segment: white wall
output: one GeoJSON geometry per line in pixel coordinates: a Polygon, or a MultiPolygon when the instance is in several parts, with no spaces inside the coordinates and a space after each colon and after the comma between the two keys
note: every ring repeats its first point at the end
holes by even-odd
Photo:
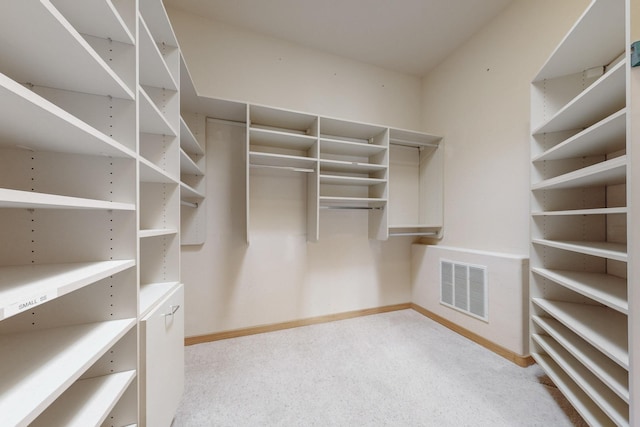
{"type": "Polygon", "coordinates": [[[178,10],[168,9],[170,18],[197,89],[202,95],[278,107],[321,115],[402,128],[417,129],[420,123],[421,81],[418,77],[398,73],[255,33],[178,10]]]}
{"type": "Polygon", "coordinates": [[[588,0],[516,0],[469,41],[423,79],[423,128],[445,136],[445,223],[443,245],[528,255],[529,221],[529,84],[554,49],[588,5],[588,0]]]}
{"type": "MultiPolygon", "coordinates": [[[[395,238],[382,242],[368,239],[367,213],[360,211],[320,211],[320,242],[306,243],[305,176],[252,171],[250,198],[250,246],[244,242],[244,160],[241,156],[245,129],[233,125],[209,124],[207,147],[207,237],[204,246],[183,247],[181,276],[185,285],[186,335],[191,336],[408,302],[411,298],[410,259],[410,238],[395,238]]],[[[169,14],[197,90],[202,95],[248,102],[397,127],[418,129],[422,80],[258,35],[170,8],[169,14]]]]}
{"type": "Polygon", "coordinates": [[[514,259],[529,256],[529,160],[530,82],[557,45],[589,4],[589,0],[515,0],[488,25],[423,79],[423,128],[445,136],[445,178],[444,237],[439,247],[455,247],[454,251],[418,245],[413,248],[413,302],[519,355],[528,354],[528,277],[513,271],[514,259]],[[487,266],[489,294],[489,323],[476,319],[439,304],[439,260],[445,254],[450,261],[476,263],[487,266]],[[505,254],[498,257],[478,256],[476,251],[488,251],[505,254]]]}

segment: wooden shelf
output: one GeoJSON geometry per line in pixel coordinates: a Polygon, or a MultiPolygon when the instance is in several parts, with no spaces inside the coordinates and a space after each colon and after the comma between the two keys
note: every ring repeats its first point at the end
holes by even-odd
{"type": "Polygon", "coordinates": [[[276,129],[290,133],[297,133],[303,135],[313,133],[309,131],[315,126],[317,120],[316,116],[309,114],[273,108],[263,106],[249,105],[249,114],[250,124],[252,129],[258,127],[276,129]]]}
{"type": "Polygon", "coordinates": [[[140,178],[141,182],[158,183],[178,184],[178,179],[171,176],[167,172],[148,160],[142,157],[139,158],[140,166],[140,178]]]}
{"type": "Polygon", "coordinates": [[[3,59],[2,72],[20,82],[72,91],[135,100],[134,89],[128,87],[48,0],[38,2],[30,1],[16,1],[3,3],[3,14],[10,17],[0,27],[0,39],[12,41],[0,44],[0,55],[3,59]],[[60,60],[60,46],[64,46],[64,60],[60,60]],[[25,22],[29,22],[29,28],[37,28],[37,31],[26,31],[25,22]]]}
{"type": "Polygon", "coordinates": [[[578,216],[587,215],[602,215],[625,214],[629,213],[627,207],[616,207],[614,208],[605,208],[583,209],[568,210],[554,211],[539,211],[531,213],[532,216],[570,216],[574,215],[578,216]]]}
{"type": "Polygon", "coordinates": [[[320,175],[320,184],[337,185],[350,185],[369,186],[381,184],[385,184],[388,180],[384,179],[367,178],[335,175],[320,175]]]}
{"type": "Polygon", "coordinates": [[[372,173],[382,171],[388,168],[384,165],[359,162],[354,162],[338,160],[334,160],[320,159],[320,170],[323,172],[333,172],[356,173],[372,173]]]}
{"type": "Polygon", "coordinates": [[[622,109],[581,132],[568,139],[539,155],[532,158],[532,162],[576,158],[586,156],[605,155],[619,151],[624,150],[626,145],[626,109],[622,109]]]}
{"type": "Polygon", "coordinates": [[[140,101],[139,107],[140,109],[140,132],[164,135],[177,136],[177,132],[173,128],[165,116],[157,107],[153,101],[142,87],[139,87],[140,101]]]}
{"type": "Polygon", "coordinates": [[[537,342],[540,346],[567,374],[617,425],[625,426],[629,424],[629,409],[628,404],[623,401],[610,389],[606,387],[602,387],[602,382],[568,352],[554,340],[548,337],[534,334],[532,338],[537,342]]]}
{"type": "Polygon", "coordinates": [[[183,118],[181,116],[180,121],[180,144],[182,149],[187,153],[193,154],[199,156],[204,156],[204,151],[198,142],[191,130],[187,125],[183,118]]]}
{"type": "Polygon", "coordinates": [[[600,0],[591,3],[584,13],[559,45],[534,79],[536,81],[577,73],[590,68],[607,64],[613,59],[612,52],[621,53],[625,45],[625,9],[624,4],[616,1],[606,1],[600,0]]]}
{"type": "Polygon", "coordinates": [[[128,27],[113,4],[112,0],[85,0],[81,2],[74,0],[50,0],[54,5],[74,27],[79,33],[132,45],[135,43],[135,38],[132,32],[128,27]]]}
{"type": "Polygon", "coordinates": [[[342,140],[347,139],[356,140],[361,143],[365,143],[376,136],[383,134],[388,129],[381,126],[347,121],[339,119],[327,118],[322,117],[320,120],[320,135],[322,139],[333,139],[342,140]]]}
{"type": "Polygon", "coordinates": [[[0,73],[0,103],[3,113],[0,117],[0,147],[23,147],[36,151],[48,151],[135,158],[136,153],[48,101],[4,75],[0,73]]]}
{"type": "Polygon", "coordinates": [[[532,356],[539,366],[540,365],[549,376],[554,383],[580,414],[590,425],[604,426],[617,426],[582,390],[549,356],[533,353],[532,356]]]}
{"type": "Polygon", "coordinates": [[[624,184],[626,180],[627,155],[599,163],[556,177],[548,179],[532,185],[532,190],[549,190],[608,185],[624,184]]]}
{"type": "Polygon", "coordinates": [[[205,197],[206,196],[193,188],[182,182],[180,184],[181,198],[181,200],[194,199],[204,199],[205,197]]]}
{"type": "Polygon", "coordinates": [[[388,149],[386,146],[341,140],[334,139],[320,138],[320,151],[323,153],[359,157],[368,157],[382,152],[388,149]]]}
{"type": "Polygon", "coordinates": [[[0,360],[4,361],[0,367],[0,375],[3,379],[0,389],[0,424],[7,425],[29,424],[68,387],[76,381],[84,371],[96,361],[127,332],[136,325],[136,318],[101,322],[56,328],[24,333],[17,333],[0,336],[0,360]]]}
{"type": "Polygon", "coordinates": [[[177,41],[163,3],[155,0],[140,0],[140,11],[146,20],[149,29],[155,40],[172,46],[178,46],[177,41]]]}
{"type": "Polygon", "coordinates": [[[594,242],[572,241],[561,241],[541,239],[533,239],[531,243],[579,253],[611,259],[626,262],[628,258],[625,244],[614,243],[610,242],[594,242]]]}
{"type": "Polygon", "coordinates": [[[402,145],[411,147],[434,148],[438,147],[438,146],[443,137],[424,133],[401,129],[395,129],[391,128],[389,132],[389,143],[392,144],[402,145]]]}
{"type": "Polygon", "coordinates": [[[627,286],[627,280],[602,273],[593,273],[572,271],[556,270],[537,267],[532,267],[531,271],[565,287],[586,296],[615,310],[623,314],[628,314],[627,286]]]}
{"type": "Polygon", "coordinates": [[[321,206],[352,207],[359,207],[382,208],[386,205],[387,200],[379,198],[370,198],[348,197],[340,197],[324,196],[320,196],[319,199],[321,206]]]}
{"type": "Polygon", "coordinates": [[[203,176],[204,172],[200,168],[187,154],[181,147],[180,154],[180,173],[183,174],[203,176]]]}
{"type": "Polygon", "coordinates": [[[143,318],[154,306],[179,285],[179,282],[162,282],[160,283],[141,284],[139,302],[140,300],[140,317],[143,318]]]}
{"type": "Polygon", "coordinates": [[[174,228],[170,228],[166,229],[143,229],[138,232],[138,238],[145,238],[158,237],[170,235],[178,235],[178,230],[174,228]]]}
{"type": "Polygon", "coordinates": [[[579,337],[559,322],[551,318],[536,316],[531,317],[535,324],[544,330],[547,334],[561,345],[621,398],[627,403],[629,402],[629,372],[614,362],[609,358],[579,337]]]}
{"type": "Polygon", "coordinates": [[[604,354],[625,369],[629,370],[629,357],[627,336],[627,317],[609,308],[592,305],[559,301],[553,301],[540,298],[533,298],[534,303],[604,354]]]}
{"type": "Polygon", "coordinates": [[[565,106],[552,117],[532,132],[533,135],[588,127],[625,106],[626,89],[625,69],[626,61],[621,61],[565,106]]]}
{"type": "Polygon", "coordinates": [[[0,188],[0,208],[15,208],[38,209],[81,209],[104,210],[118,210],[131,211],[135,210],[135,205],[130,203],[122,203],[99,200],[33,192],[0,188]]]}
{"type": "Polygon", "coordinates": [[[297,170],[303,172],[313,172],[317,167],[317,159],[308,157],[295,156],[252,151],[249,153],[251,166],[261,166],[290,169],[295,171],[297,170]]]}
{"type": "Polygon", "coordinates": [[[139,30],[140,72],[140,84],[143,85],[166,89],[174,91],[178,91],[178,86],[163,56],[155,42],[144,19],[140,16],[139,24],[140,32],[139,30]]]}
{"type": "Polygon", "coordinates": [[[123,372],[80,380],[75,383],[31,424],[32,427],[46,427],[54,425],[73,427],[83,427],[91,425],[101,425],[132,382],[136,379],[136,370],[130,370],[123,372]]]}
{"type": "Polygon", "coordinates": [[[111,276],[135,266],[135,260],[111,260],[86,263],[79,263],[13,266],[0,267],[0,321],[25,310],[57,298],[111,276]]]}
{"type": "Polygon", "coordinates": [[[317,143],[317,137],[290,132],[251,127],[250,130],[250,144],[253,146],[265,146],[284,149],[303,150],[307,150],[317,143]]]}

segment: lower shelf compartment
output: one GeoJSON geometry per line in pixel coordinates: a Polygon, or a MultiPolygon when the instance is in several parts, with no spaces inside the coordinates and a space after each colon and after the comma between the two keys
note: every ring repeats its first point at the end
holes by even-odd
{"type": "Polygon", "coordinates": [[[541,354],[533,353],[532,356],[537,363],[541,366],[554,383],[581,415],[590,425],[607,426],[617,426],[573,381],[549,356],[541,354]]]}
{"type": "Polygon", "coordinates": [[[51,404],[111,347],[131,329],[136,326],[136,319],[124,319],[63,327],[0,336],[0,377],[3,381],[0,385],[0,425],[25,425],[31,422],[51,404]],[[31,374],[24,376],[25,371],[31,374]]]}
{"type": "Polygon", "coordinates": [[[136,371],[132,370],[104,376],[80,380],[73,385],[52,405],[31,424],[32,427],[46,427],[54,425],[63,425],[69,427],[83,427],[91,425],[101,425],[129,386],[134,380],[136,376],[136,371]]]}

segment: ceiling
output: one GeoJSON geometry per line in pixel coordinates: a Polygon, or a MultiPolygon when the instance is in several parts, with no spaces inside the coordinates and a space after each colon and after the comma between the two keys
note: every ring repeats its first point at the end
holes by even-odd
{"type": "Polygon", "coordinates": [[[167,5],[252,31],[388,69],[419,76],[424,75],[505,8],[513,0],[164,0],[167,5]]]}

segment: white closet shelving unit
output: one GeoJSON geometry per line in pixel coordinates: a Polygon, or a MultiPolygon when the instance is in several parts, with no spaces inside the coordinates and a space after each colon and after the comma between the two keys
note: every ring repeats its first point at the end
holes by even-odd
{"type": "Polygon", "coordinates": [[[321,211],[330,209],[366,211],[370,239],[386,240],[390,235],[432,236],[439,237],[442,228],[443,160],[441,137],[413,131],[401,130],[264,106],[246,105],[246,208],[247,242],[250,241],[250,211],[249,192],[252,170],[265,169],[281,174],[305,174],[307,182],[307,241],[314,242],[319,239],[321,211]],[[392,223],[389,219],[389,210],[394,215],[392,223]],[[390,152],[395,154],[395,160],[391,159],[390,152]],[[390,185],[396,191],[389,191],[390,185]]]}
{"type": "Polygon", "coordinates": [[[157,0],[140,0],[139,5],[139,109],[139,191],[140,305],[140,419],[143,426],[169,426],[178,407],[184,387],[184,302],[183,287],[180,281],[180,243],[181,167],[183,162],[181,158],[180,77],[181,57],[177,41],[162,2],[157,0]]]}
{"type": "Polygon", "coordinates": [[[629,177],[627,151],[629,112],[626,104],[629,67],[625,28],[625,2],[617,0],[594,0],[555,51],[532,83],[531,276],[531,350],[533,356],[590,425],[630,425],[630,409],[634,397],[630,392],[631,369],[628,344],[634,340],[629,333],[629,297],[627,233],[628,212],[627,181],[629,177]]]}
{"type": "Polygon", "coordinates": [[[61,0],[2,3],[0,13],[7,18],[0,29],[0,101],[4,107],[0,127],[0,235],[5,244],[0,251],[0,425],[128,425],[137,423],[137,346],[136,133],[136,40],[135,3],[94,0],[81,3],[61,0]]]}
{"type": "Polygon", "coordinates": [[[440,237],[443,224],[443,163],[444,149],[441,137],[417,132],[395,129],[390,129],[389,142],[390,151],[389,160],[389,236],[400,236],[407,235],[411,236],[440,237]]]}
{"type": "Polygon", "coordinates": [[[206,165],[205,151],[206,147],[206,116],[199,112],[189,110],[189,106],[197,102],[197,95],[184,60],[181,58],[180,84],[181,106],[180,131],[180,157],[181,201],[181,245],[199,245],[204,243],[206,230],[206,183],[205,179],[206,165]]]}

